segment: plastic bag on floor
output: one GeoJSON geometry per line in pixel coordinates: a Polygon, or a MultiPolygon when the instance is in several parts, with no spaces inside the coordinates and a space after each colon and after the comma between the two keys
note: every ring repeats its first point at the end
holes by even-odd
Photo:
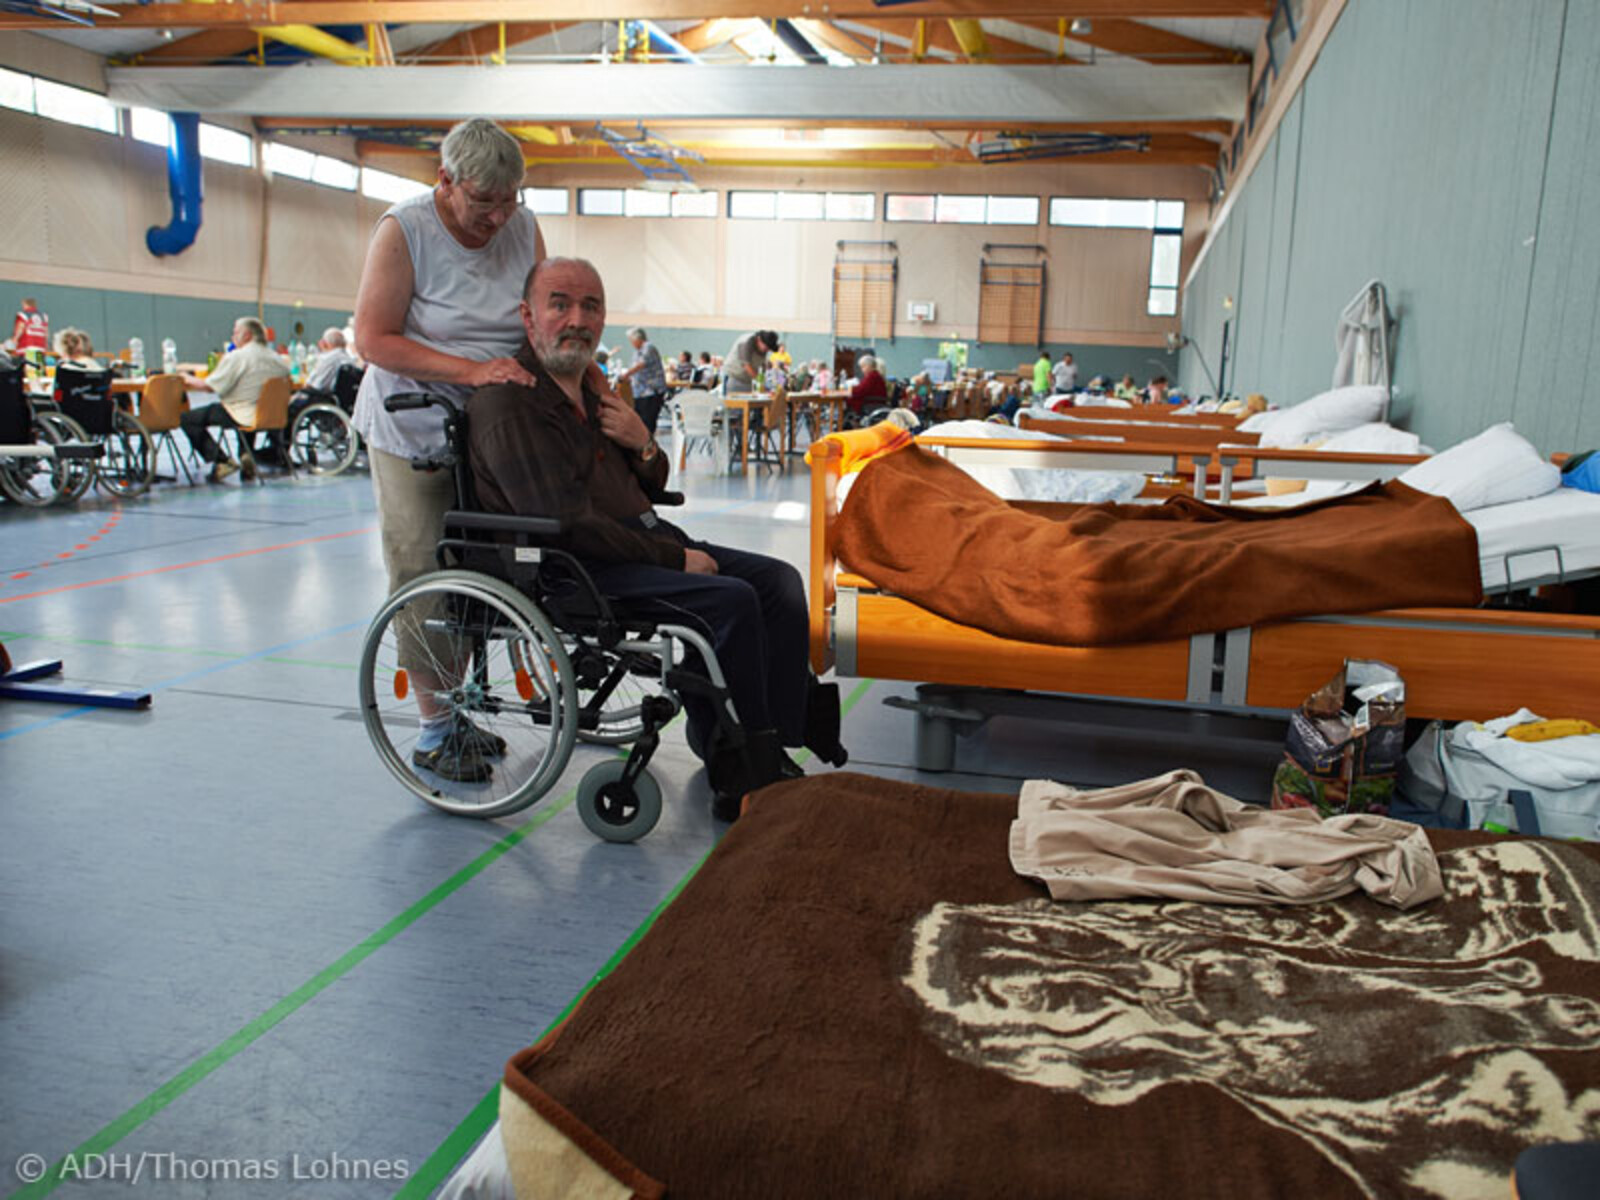
{"type": "Polygon", "coordinates": [[[1569,736],[1529,742],[1509,735],[1510,730],[1542,720],[1527,709],[1486,723],[1462,722],[1446,731],[1438,721],[1430,725],[1406,755],[1402,785],[1406,797],[1417,805],[1437,811],[1448,824],[1533,833],[1554,837],[1600,840],[1600,734],[1576,732],[1569,736]],[[1524,793],[1529,798],[1521,812],[1512,793],[1524,793]]]}
{"type": "Polygon", "coordinates": [[[1274,774],[1271,803],[1274,809],[1313,807],[1324,817],[1349,813],[1386,814],[1393,799],[1404,748],[1405,698],[1403,679],[1394,667],[1375,660],[1349,660],[1330,681],[1311,695],[1291,718],[1284,760],[1274,774]]]}

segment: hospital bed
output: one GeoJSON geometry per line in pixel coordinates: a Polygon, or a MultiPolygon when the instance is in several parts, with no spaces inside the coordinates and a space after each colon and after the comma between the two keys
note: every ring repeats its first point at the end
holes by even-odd
{"type": "MultiPolygon", "coordinates": [[[[1118,699],[1212,711],[1282,714],[1326,682],[1347,658],[1377,658],[1398,668],[1406,681],[1409,716],[1450,720],[1479,719],[1523,706],[1548,715],[1600,718],[1600,617],[1533,612],[1500,607],[1403,609],[1353,615],[1332,614],[1143,643],[1088,647],[1038,644],[1004,638],[941,617],[844,568],[837,560],[836,524],[843,462],[869,442],[862,430],[812,447],[809,591],[812,663],[815,671],[921,683],[916,701],[899,701],[916,713],[916,766],[933,772],[952,768],[956,736],[971,733],[994,714],[1049,716],[1054,696],[1118,699]]],[[[1504,593],[1600,572],[1600,497],[1561,489],[1547,496],[1468,514],[1479,531],[1484,591],[1504,593]]],[[[1030,468],[1128,469],[1151,472],[1175,469],[1177,452],[1155,445],[925,438],[917,443],[958,463],[1030,468]]],[[[1418,460],[1412,456],[1319,455],[1315,450],[1251,451],[1257,464],[1290,465],[1298,478],[1390,479],[1418,460]]],[[[1196,494],[1205,480],[1205,465],[1197,455],[1196,494]]]]}

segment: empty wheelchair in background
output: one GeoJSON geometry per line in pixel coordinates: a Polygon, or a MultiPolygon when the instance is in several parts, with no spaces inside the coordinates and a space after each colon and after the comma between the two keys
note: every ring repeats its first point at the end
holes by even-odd
{"type": "Polygon", "coordinates": [[[31,508],[72,501],[82,494],[94,479],[94,460],[104,452],[102,447],[94,443],[64,413],[34,406],[26,395],[21,368],[0,371],[0,492],[15,502],[31,508]]]}
{"type": "Polygon", "coordinates": [[[350,363],[339,367],[332,391],[306,388],[301,391],[312,403],[299,407],[293,416],[288,433],[288,452],[295,469],[318,475],[336,476],[354,464],[361,450],[361,439],[353,427],[352,416],[357,395],[365,370],[350,363]]]}
{"type": "Polygon", "coordinates": [[[57,368],[53,396],[53,407],[72,421],[76,431],[104,447],[102,456],[91,465],[94,482],[110,494],[127,499],[147,492],[154,478],[154,441],[146,427],[111,394],[112,372],[62,365],[57,368]]]}
{"type": "MultiPolygon", "coordinates": [[[[385,400],[390,412],[436,405],[444,411],[445,449],[439,457],[412,460],[416,469],[450,469],[458,507],[448,513],[437,553],[440,569],[406,584],[386,601],[367,631],[360,662],[360,707],[367,730],[385,766],[414,794],[442,812],[488,818],[512,814],[540,800],[562,775],[577,740],[631,747],[626,757],[611,757],[590,768],[579,784],[576,805],[585,826],[606,841],[631,842],[650,832],[662,813],[661,789],[647,768],[663,727],[679,713],[685,696],[698,695],[711,703],[718,717],[714,735],[723,777],[713,783],[735,794],[758,775],[714,651],[698,630],[633,615],[603,597],[577,558],[553,545],[563,531],[556,519],[478,513],[466,449],[466,415],[438,397],[410,393],[385,400]],[[452,736],[472,741],[493,755],[479,777],[447,778],[418,763],[419,699],[438,714],[449,714],[452,736]]],[[[671,493],[653,497],[660,504],[682,503],[671,493]]]]}

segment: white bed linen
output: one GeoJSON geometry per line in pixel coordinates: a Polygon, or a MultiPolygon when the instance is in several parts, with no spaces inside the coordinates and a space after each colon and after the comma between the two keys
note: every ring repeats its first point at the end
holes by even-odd
{"type": "MultiPolygon", "coordinates": [[[[1145,478],[1141,473],[1133,472],[979,466],[956,462],[971,476],[1002,499],[1062,503],[1124,502],[1133,499],[1144,488],[1145,478]]],[[[964,420],[941,423],[927,431],[933,437],[1046,441],[1061,441],[1057,435],[1041,431],[1019,429],[998,422],[964,420]]],[[[1114,436],[1079,440],[1123,441],[1114,436]]],[[[841,480],[840,499],[842,504],[844,487],[841,480]]]]}

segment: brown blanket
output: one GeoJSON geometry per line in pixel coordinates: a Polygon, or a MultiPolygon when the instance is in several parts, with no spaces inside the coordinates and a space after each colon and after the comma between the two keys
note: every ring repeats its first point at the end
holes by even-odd
{"type": "Polygon", "coordinates": [[[1475,531],[1447,501],[1392,482],[1282,512],[1230,507],[1178,496],[1160,505],[1063,505],[1048,517],[1012,507],[940,457],[911,447],[875,461],[862,471],[843,505],[838,524],[838,556],[850,569],[942,616],[1007,638],[1063,645],[1099,645],[1164,639],[1299,616],[1359,612],[1401,607],[1477,605],[1482,595],[1475,531]]]}
{"type": "Polygon", "coordinates": [[[1433,831],[1446,898],[1402,914],[1359,895],[1322,905],[1260,908],[1152,901],[1051,902],[1042,887],[1012,873],[1006,845],[1016,797],[935,790],[844,773],[764,790],[658,924],[556,1033],[509,1064],[501,1113],[512,1174],[539,1182],[539,1197],[562,1197],[560,1150],[642,1194],[696,1197],[1094,1197],[1098,1199],[1430,1196],[1502,1200],[1518,1152],[1539,1141],[1600,1136],[1599,847],[1433,831]]]}

